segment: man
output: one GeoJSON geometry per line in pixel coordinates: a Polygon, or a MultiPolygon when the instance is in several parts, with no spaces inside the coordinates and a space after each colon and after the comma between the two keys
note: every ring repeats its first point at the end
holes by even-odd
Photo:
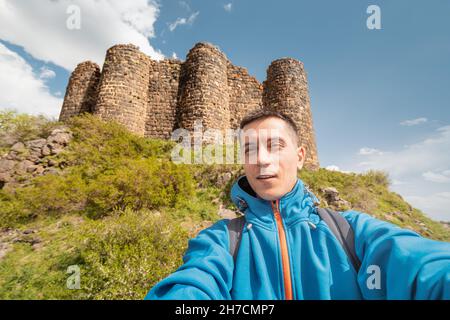
{"type": "Polygon", "coordinates": [[[230,246],[228,225],[231,220],[223,219],[202,231],[191,241],[183,258],[184,264],[175,272],[155,285],[147,294],[146,299],[450,299],[450,243],[435,241],[424,238],[416,233],[376,219],[364,213],[353,211],[340,212],[353,230],[355,252],[361,264],[359,269],[354,267],[340,242],[325,221],[321,219],[314,204],[314,197],[297,177],[297,170],[302,168],[305,157],[305,149],[299,145],[296,125],[288,116],[270,111],[257,111],[246,117],[241,123],[245,176],[240,176],[231,189],[231,199],[245,214],[246,221],[235,260],[230,251],[230,246]]]}

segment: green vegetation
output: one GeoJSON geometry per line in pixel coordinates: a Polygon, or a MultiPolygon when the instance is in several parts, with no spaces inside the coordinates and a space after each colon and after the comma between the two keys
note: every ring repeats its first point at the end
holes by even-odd
{"type": "MultiPolygon", "coordinates": [[[[0,189],[0,299],[141,299],[155,283],[175,270],[181,263],[188,239],[219,218],[218,213],[219,202],[230,208],[234,207],[228,199],[230,187],[242,170],[239,165],[193,165],[175,164],[169,160],[175,142],[137,137],[115,122],[105,123],[90,115],[72,118],[69,124],[74,136],[68,147],[52,159],[59,163],[64,163],[64,169],[58,174],[48,174],[30,179],[28,184],[13,190],[0,189]],[[80,266],[80,290],[72,290],[65,287],[68,277],[67,268],[72,265],[80,266]],[[224,173],[231,173],[231,180],[218,183],[224,173]]],[[[398,195],[388,190],[389,183],[386,173],[370,172],[362,175],[328,171],[321,168],[317,173],[303,170],[298,175],[319,198],[323,198],[321,187],[335,187],[342,198],[350,202],[353,209],[370,213],[381,219],[415,230],[431,238],[450,241],[450,233],[442,225],[427,218],[418,210],[412,208],[398,195]]],[[[0,115],[0,136],[9,138],[0,142],[6,151],[13,140],[27,140],[45,136],[60,123],[45,119],[5,112],[0,115]]]]}
{"type": "Polygon", "coordinates": [[[1,155],[8,150],[12,143],[18,141],[23,142],[30,140],[41,138],[46,138],[54,127],[58,124],[56,121],[52,121],[41,115],[39,116],[35,116],[19,113],[13,110],[0,110],[0,155],[1,155]]]}

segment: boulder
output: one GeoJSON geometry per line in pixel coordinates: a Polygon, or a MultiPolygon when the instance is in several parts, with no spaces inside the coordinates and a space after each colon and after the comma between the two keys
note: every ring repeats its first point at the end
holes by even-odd
{"type": "Polygon", "coordinates": [[[28,168],[29,168],[32,166],[34,166],[34,162],[27,160],[23,160],[16,165],[15,170],[16,173],[21,174],[28,172],[28,168]]]}
{"type": "Polygon", "coordinates": [[[0,172],[4,172],[11,171],[14,167],[16,163],[16,161],[7,159],[3,158],[5,159],[0,159],[0,172]]]}
{"type": "Polygon", "coordinates": [[[25,148],[25,144],[24,144],[21,142],[16,142],[10,149],[10,151],[13,151],[18,153],[22,152],[26,150],[25,148]]]}
{"type": "Polygon", "coordinates": [[[42,138],[41,139],[37,139],[26,142],[26,146],[31,149],[41,149],[46,143],[46,139],[42,138]]]}

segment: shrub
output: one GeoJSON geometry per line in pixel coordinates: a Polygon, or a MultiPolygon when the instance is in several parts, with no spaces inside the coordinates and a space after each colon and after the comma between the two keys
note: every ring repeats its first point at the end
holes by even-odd
{"type": "Polygon", "coordinates": [[[135,212],[127,209],[119,214],[85,224],[78,235],[80,257],[83,262],[81,266],[81,288],[89,299],[142,299],[154,284],[171,273],[182,264],[182,256],[187,247],[188,239],[187,231],[181,228],[178,222],[164,215],[158,215],[146,210],[135,212]]]}
{"type": "Polygon", "coordinates": [[[36,116],[19,113],[13,110],[0,110],[0,150],[3,152],[14,143],[18,141],[22,142],[39,138],[47,138],[53,128],[60,124],[56,121],[48,118],[42,115],[36,116]]]}

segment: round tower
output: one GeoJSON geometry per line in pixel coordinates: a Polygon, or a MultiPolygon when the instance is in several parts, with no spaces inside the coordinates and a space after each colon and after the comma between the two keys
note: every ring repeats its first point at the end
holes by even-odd
{"type": "Polygon", "coordinates": [[[77,66],[71,75],[67,87],[63,105],[59,117],[59,121],[64,121],[75,115],[85,112],[92,113],[95,106],[97,89],[100,77],[100,69],[98,65],[90,61],[86,61],[77,65],[77,66]]]}
{"type": "Polygon", "coordinates": [[[229,100],[227,78],[227,58],[218,48],[208,43],[197,43],[189,52],[181,70],[180,81],[179,113],[178,118],[179,127],[184,128],[189,130],[193,130],[195,120],[202,120],[203,129],[213,128],[216,129],[225,129],[230,127],[230,117],[229,100]]]}
{"type": "Polygon", "coordinates": [[[319,161],[317,155],[317,150],[308,90],[307,76],[302,63],[296,59],[288,58],[284,58],[273,61],[267,70],[267,79],[264,83],[263,96],[263,104],[264,108],[281,112],[291,117],[295,122],[299,130],[298,134],[300,139],[300,143],[306,148],[306,157],[304,166],[309,169],[315,170],[319,168],[319,161]]]}
{"type": "Polygon", "coordinates": [[[147,111],[149,72],[150,58],[140,51],[137,46],[130,45],[116,45],[108,49],[105,60],[100,81],[96,106],[94,113],[104,120],[114,120],[128,128],[130,131],[143,136],[145,132],[145,126],[147,111]]]}

